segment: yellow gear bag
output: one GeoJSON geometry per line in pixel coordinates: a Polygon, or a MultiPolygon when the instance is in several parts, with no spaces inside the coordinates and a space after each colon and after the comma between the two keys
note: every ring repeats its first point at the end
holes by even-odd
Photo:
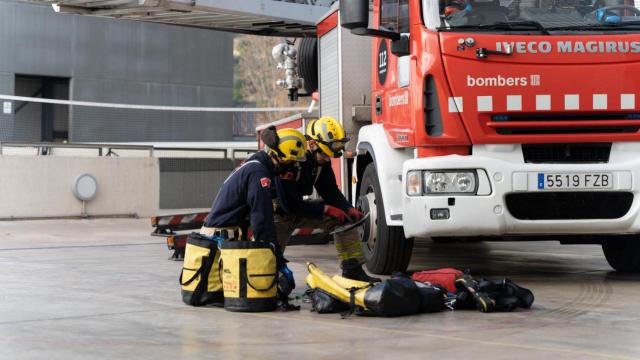
{"type": "Polygon", "coordinates": [[[307,266],[309,274],[306,278],[306,282],[310,288],[314,289],[319,288],[328,293],[335,298],[350,305],[351,301],[356,306],[364,310],[368,310],[365,301],[365,294],[372,284],[365,282],[345,278],[336,275],[331,277],[318,268],[314,263],[308,262],[307,266]]]}
{"type": "Polygon", "coordinates": [[[222,280],[224,295],[224,306],[226,310],[242,312],[263,312],[275,310],[277,305],[277,281],[276,258],[273,246],[269,243],[257,241],[231,241],[225,240],[221,247],[222,280]]]}
{"type": "Polygon", "coordinates": [[[184,302],[189,305],[198,306],[217,303],[221,305],[224,300],[222,288],[222,283],[220,278],[219,265],[220,252],[216,241],[195,232],[188,236],[185,252],[184,261],[179,281],[180,281],[182,297],[184,302]]]}

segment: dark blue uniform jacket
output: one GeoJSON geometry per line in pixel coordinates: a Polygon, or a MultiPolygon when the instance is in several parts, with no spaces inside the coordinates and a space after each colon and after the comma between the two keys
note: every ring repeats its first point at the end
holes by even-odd
{"type": "Polygon", "coordinates": [[[307,152],[306,156],[307,160],[299,164],[299,168],[295,172],[291,171],[286,173],[282,176],[276,178],[276,186],[279,205],[283,208],[283,210],[290,214],[308,218],[321,219],[324,217],[324,206],[329,205],[339,208],[346,212],[352,207],[337,187],[336,179],[330,162],[322,165],[318,164],[313,153],[307,152]],[[314,187],[323,201],[307,201],[303,200],[303,196],[312,194],[314,187]]]}
{"type": "Polygon", "coordinates": [[[255,240],[270,242],[277,246],[277,239],[274,221],[272,197],[271,189],[276,172],[273,164],[267,154],[261,151],[246,160],[244,164],[228,177],[220,189],[213,203],[211,210],[204,223],[208,227],[231,227],[236,226],[247,227],[250,223],[255,240]]]}

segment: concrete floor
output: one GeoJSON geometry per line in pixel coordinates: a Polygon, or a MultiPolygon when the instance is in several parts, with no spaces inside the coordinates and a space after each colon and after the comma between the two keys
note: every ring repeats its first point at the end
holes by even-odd
{"type": "MultiPolygon", "coordinates": [[[[411,270],[451,266],[471,269],[476,276],[508,277],[535,292],[536,300],[531,310],[508,313],[483,314],[475,311],[457,311],[389,319],[354,317],[343,320],[336,314],[321,315],[310,312],[307,303],[300,312],[251,314],[231,313],[219,308],[192,308],[181,303],[177,280],[181,263],[166,260],[169,254],[162,239],[147,236],[151,229],[146,219],[102,219],[0,222],[0,349],[0,359],[201,359],[208,358],[235,359],[367,359],[390,358],[413,359],[521,359],[640,359],[640,276],[612,273],[598,246],[561,246],[553,242],[529,243],[435,244],[425,241],[416,245],[411,270]]],[[[298,292],[303,291],[304,261],[313,260],[328,273],[338,272],[332,245],[291,247],[286,251],[299,285],[298,292]]]]}

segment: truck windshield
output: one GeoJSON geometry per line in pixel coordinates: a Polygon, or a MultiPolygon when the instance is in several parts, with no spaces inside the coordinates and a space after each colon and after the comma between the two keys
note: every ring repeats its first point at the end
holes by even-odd
{"type": "Polygon", "coordinates": [[[640,31],[640,1],[634,0],[439,0],[440,31],[502,31],[526,32],[536,31],[543,34],[548,34],[552,30],[583,31],[616,31],[633,32],[640,31]]]}

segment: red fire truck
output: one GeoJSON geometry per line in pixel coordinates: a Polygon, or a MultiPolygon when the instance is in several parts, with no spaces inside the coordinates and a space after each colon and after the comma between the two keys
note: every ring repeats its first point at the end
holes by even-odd
{"type": "MultiPolygon", "coordinates": [[[[352,158],[334,164],[340,175],[339,182],[357,204],[372,216],[361,232],[369,270],[377,274],[406,269],[412,252],[413,238],[495,240],[558,240],[563,243],[600,243],[610,266],[620,271],[640,271],[640,227],[638,194],[640,190],[640,98],[640,11],[633,1],[571,0],[378,0],[341,0],[317,25],[317,36],[317,47],[300,46],[298,64],[309,58],[302,48],[317,50],[319,115],[339,118],[351,135],[352,158]]],[[[281,81],[288,88],[307,87],[314,81],[281,81]]]]}

